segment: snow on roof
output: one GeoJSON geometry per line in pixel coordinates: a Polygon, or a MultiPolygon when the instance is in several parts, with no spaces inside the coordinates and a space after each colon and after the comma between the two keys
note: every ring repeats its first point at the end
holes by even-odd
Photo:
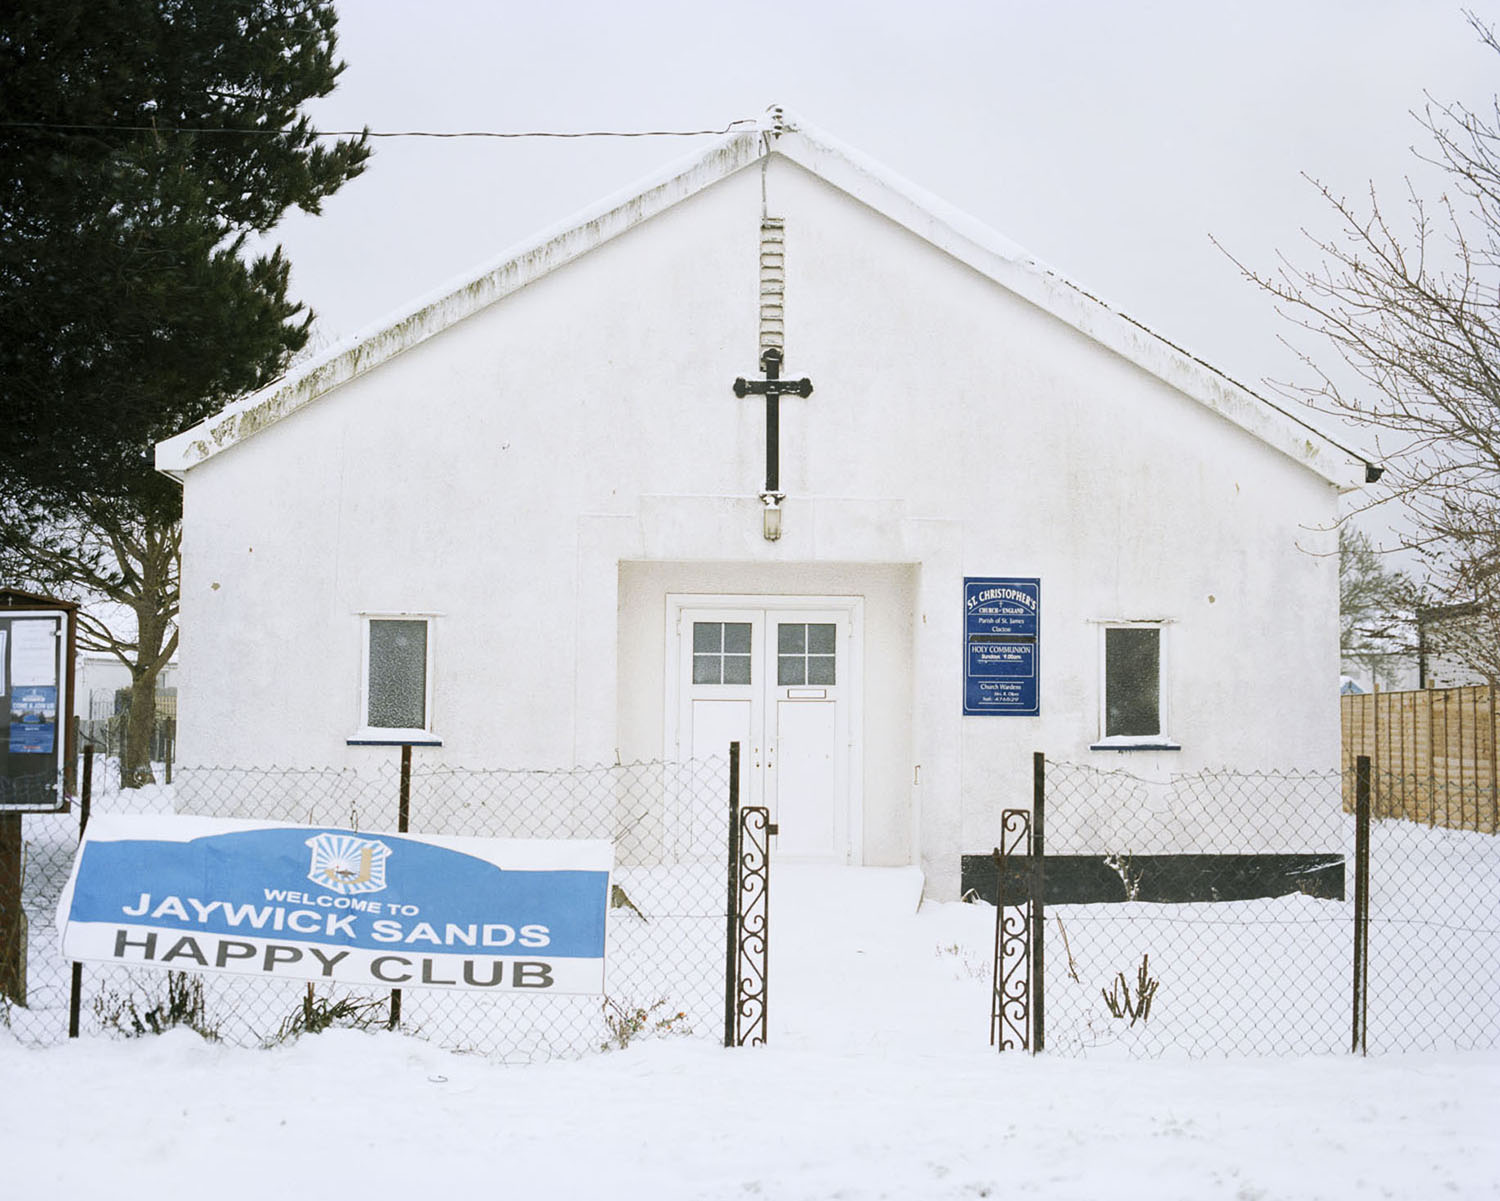
{"type": "Polygon", "coordinates": [[[1347,492],[1367,482],[1373,464],[1367,456],[1340,443],[1092,295],[993,230],[776,106],[757,128],[732,131],[704,151],[677,162],[496,257],[478,270],[439,288],[394,315],[346,339],[258,391],[237,399],[211,418],[157,444],[156,468],[181,481],[186,472],[329,392],[738,171],[772,154],[788,159],[1226,418],[1347,492]]]}

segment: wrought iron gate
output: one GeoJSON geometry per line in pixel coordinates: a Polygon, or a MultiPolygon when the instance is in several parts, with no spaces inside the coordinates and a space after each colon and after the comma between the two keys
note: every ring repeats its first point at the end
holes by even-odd
{"type": "Polygon", "coordinates": [[[730,744],[730,788],[728,834],[728,885],[726,919],[726,961],[724,1046],[763,1044],[767,1041],[769,918],[769,838],[778,832],[767,807],[739,805],[740,743],[730,744]]]}
{"type": "Polygon", "coordinates": [[[996,916],[990,1042],[1000,1050],[1040,1051],[1044,1048],[1044,861],[1045,759],[1039,752],[1034,757],[1033,809],[1005,809],[1001,816],[1001,844],[993,852],[996,874],[996,916]]]}

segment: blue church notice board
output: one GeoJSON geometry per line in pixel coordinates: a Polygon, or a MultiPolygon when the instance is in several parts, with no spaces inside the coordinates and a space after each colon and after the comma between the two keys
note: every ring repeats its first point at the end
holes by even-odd
{"type": "Polygon", "coordinates": [[[964,715],[1033,716],[1039,715],[1040,629],[1040,578],[966,577],[964,581],[964,715]]]}

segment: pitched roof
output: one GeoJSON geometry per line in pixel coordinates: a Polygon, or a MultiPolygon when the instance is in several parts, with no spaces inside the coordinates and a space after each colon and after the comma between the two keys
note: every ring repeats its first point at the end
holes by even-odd
{"type": "Polygon", "coordinates": [[[237,399],[214,416],[158,444],[156,468],[180,481],[187,471],[375,367],[768,155],[781,155],[1182,392],[1346,491],[1370,481],[1380,472],[1366,456],[1342,444],[1095,297],[988,228],[778,107],[757,128],[732,131],[700,154],[674,164],[639,185],[501,255],[474,274],[437,290],[380,324],[350,338],[260,390],[237,399]]]}

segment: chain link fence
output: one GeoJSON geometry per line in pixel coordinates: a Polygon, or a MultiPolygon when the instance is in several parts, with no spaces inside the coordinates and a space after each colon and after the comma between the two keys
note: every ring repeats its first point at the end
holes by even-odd
{"type": "MultiPolygon", "coordinates": [[[[1368,962],[1368,1038],[1370,1051],[1464,1049],[1500,1046],[1500,834],[1438,825],[1394,816],[1371,821],[1368,962]]],[[[1491,788],[1473,798],[1486,811],[1493,812],[1496,796],[1491,788]]],[[[1374,796],[1389,795],[1393,785],[1376,772],[1374,796]]]]}
{"type": "MultiPolygon", "coordinates": [[[[504,838],[607,839],[616,843],[606,941],[606,997],[402,989],[398,1027],[452,1049],[520,1062],[579,1055],[642,1037],[668,1034],[722,1040],[724,1028],[728,837],[728,767],[722,759],[678,763],[653,762],[566,771],[479,770],[413,765],[408,786],[410,833],[504,838]]],[[[192,975],[86,963],[81,969],[81,1032],[145,1033],[181,1024],[235,1045],[267,1045],[326,1026],[386,1027],[391,1019],[390,991],[208,973],[192,975]]],[[[402,784],[395,758],[376,771],[176,768],[172,785],[122,791],[111,759],[98,762],[92,789],[92,813],[190,813],[390,833],[397,830],[402,784]]],[[[60,960],[55,929],[56,908],[73,860],[79,834],[79,808],[70,814],[26,815],[22,820],[23,960],[0,1007],[0,1018],[23,1043],[48,1044],[68,1037],[72,965],[60,960]]]]}
{"type": "MultiPolygon", "coordinates": [[[[1339,774],[1207,772],[1161,780],[1050,762],[1045,773],[1045,1050],[1063,1055],[1252,1055],[1348,1052],[1354,1023],[1356,824],[1339,774]]],[[[672,1033],[717,1041],[723,1037],[728,819],[727,768],[723,760],[534,772],[414,766],[408,787],[411,832],[489,837],[610,839],[617,849],[606,949],[606,998],[403,990],[400,1028],[448,1047],[515,1061],[576,1056],[640,1036],[672,1033]]],[[[1500,1046],[1500,837],[1378,816],[1370,834],[1368,950],[1362,1017],[1371,1052],[1500,1046]]],[[[238,1045],[265,1045],[324,1025],[386,1026],[392,1010],[388,991],[213,974],[187,975],[88,964],[81,969],[80,1027],[84,1033],[143,1033],[182,1023],[238,1045]]],[[[94,812],[189,813],[390,832],[398,828],[401,784],[396,759],[376,771],[178,768],[171,786],[121,791],[109,760],[99,761],[92,788],[94,812]]],[[[55,910],[77,846],[79,814],[19,816],[23,916],[0,896],[0,930],[21,954],[0,966],[0,1018],[23,1043],[46,1044],[67,1038],[72,972],[56,951],[55,910]]],[[[1019,868],[1005,896],[1025,896],[1026,876],[1019,868]]]]}
{"type": "MultiPolygon", "coordinates": [[[[1396,817],[1376,818],[1370,833],[1367,979],[1356,1003],[1355,816],[1344,808],[1342,774],[1206,772],[1159,780],[1048,761],[1044,787],[1043,1029],[1045,1051],[1064,1055],[1267,1055],[1348,1052],[1357,1040],[1373,1053],[1500,1046],[1500,838],[1490,833],[1449,829],[1396,817]]],[[[1009,901],[1029,897],[1029,862],[1022,858],[1005,884],[1009,901]]]]}
{"type": "MultiPolygon", "coordinates": [[[[95,689],[88,698],[87,717],[76,718],[80,745],[93,744],[109,757],[120,754],[125,744],[130,708],[130,689],[95,689]]],[[[158,689],[154,695],[154,718],[151,730],[149,757],[157,769],[158,778],[171,782],[175,755],[178,701],[176,689],[158,689]]]]}

